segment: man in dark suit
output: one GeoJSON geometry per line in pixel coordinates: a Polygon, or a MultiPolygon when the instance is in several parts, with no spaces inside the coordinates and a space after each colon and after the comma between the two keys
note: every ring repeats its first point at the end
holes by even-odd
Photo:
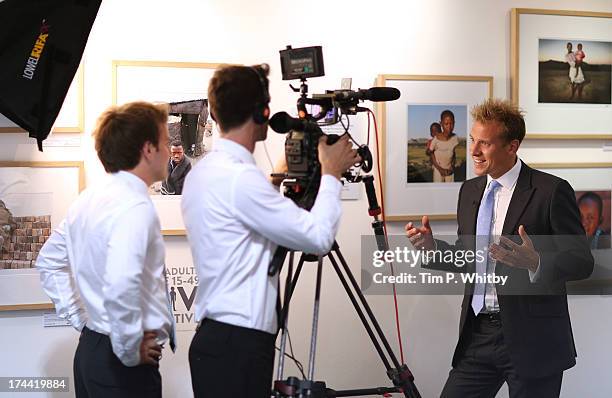
{"type": "Polygon", "coordinates": [[[559,397],[563,371],[575,365],[576,354],[568,310],[565,281],[587,278],[593,271],[593,262],[580,220],[573,189],[562,179],[530,168],[517,157],[517,151],[525,134],[525,124],[521,112],[509,102],[491,99],[472,109],[473,125],[470,135],[470,151],[477,177],[462,183],[459,195],[457,214],[459,240],[453,245],[434,239],[427,215],[423,217],[422,227],[406,224],[406,234],[416,248],[431,250],[448,250],[485,249],[490,253],[478,259],[467,270],[449,263],[431,261],[426,267],[454,272],[473,272],[477,275],[509,276],[505,284],[481,280],[466,284],[460,319],[460,334],[452,362],[453,367],[441,395],[445,398],[493,398],[505,381],[509,385],[510,398],[559,397]]]}
{"type": "Polygon", "coordinates": [[[183,188],[185,178],[191,169],[191,163],[185,156],[183,147],[181,141],[172,141],[170,151],[171,149],[171,157],[169,160],[167,168],[168,170],[168,176],[162,183],[162,188],[161,193],[164,195],[181,195],[183,188]]]}

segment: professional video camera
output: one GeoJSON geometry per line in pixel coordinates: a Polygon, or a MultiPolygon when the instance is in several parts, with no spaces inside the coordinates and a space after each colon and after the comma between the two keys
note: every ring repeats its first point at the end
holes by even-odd
{"type": "MultiPolygon", "coordinates": [[[[317,150],[319,138],[325,134],[320,127],[341,123],[348,135],[348,124],[344,125],[343,118],[369,109],[358,106],[360,101],[369,100],[374,102],[396,100],[401,95],[398,89],[387,87],[376,87],[360,90],[326,90],[326,94],[316,94],[309,98],[306,78],[324,76],[324,66],[321,46],[308,47],[294,49],[289,46],[280,52],[281,65],[283,80],[299,79],[302,83],[298,89],[290,85],[294,92],[300,92],[300,97],[297,101],[298,119],[284,112],[275,113],[270,120],[270,127],[277,133],[288,134],[285,144],[285,154],[288,170],[286,174],[274,174],[273,177],[285,177],[285,195],[293,200],[301,207],[309,209],[313,206],[318,190],[321,176],[317,150]],[[306,107],[311,105],[311,113],[306,107]],[[312,114],[313,109],[318,112],[312,114]]],[[[361,158],[360,163],[355,166],[367,173],[372,169],[372,157],[368,145],[358,145],[357,151],[361,158]]],[[[359,177],[348,170],[343,176],[349,182],[360,182],[359,177]]],[[[328,135],[327,142],[331,145],[339,139],[339,135],[328,135]]]]}
{"type": "MultiPolygon", "coordinates": [[[[282,329],[279,359],[273,393],[276,398],[293,398],[307,396],[314,398],[348,396],[381,395],[400,392],[407,398],[421,398],[414,382],[414,377],[406,364],[400,362],[393,351],[336,242],[333,243],[331,251],[324,256],[318,256],[302,253],[294,274],[294,250],[290,254],[287,266],[283,305],[279,307],[279,323],[282,329]],[[344,390],[335,390],[328,388],[325,382],[314,379],[314,368],[323,263],[324,257],[329,259],[336,273],[379,355],[393,386],[344,390]],[[314,310],[310,346],[308,376],[302,372],[303,380],[296,377],[283,378],[288,324],[289,304],[303,266],[305,262],[317,262],[317,270],[314,310]]],[[[364,111],[372,113],[369,109],[359,106],[359,101],[388,101],[398,99],[401,93],[396,88],[376,87],[364,90],[329,90],[324,94],[308,96],[307,78],[325,75],[321,46],[294,49],[289,46],[280,52],[283,80],[301,79],[300,88],[290,87],[301,95],[297,102],[298,117],[294,118],[285,112],[276,113],[270,120],[270,128],[279,133],[288,134],[285,144],[285,155],[288,169],[286,173],[272,175],[284,178],[285,195],[304,208],[309,209],[313,206],[321,180],[321,168],[318,158],[318,143],[321,136],[325,135],[321,127],[341,123],[345,134],[349,134],[349,116],[364,111]]],[[[363,182],[368,196],[369,215],[375,218],[372,224],[380,250],[388,250],[383,221],[379,217],[382,211],[377,202],[372,175],[361,176],[360,171],[367,173],[372,169],[372,156],[367,145],[358,145],[355,140],[361,160],[355,166],[360,170],[353,172],[348,171],[342,175],[349,182],[363,182]]],[[[282,267],[289,249],[279,246],[275,251],[268,270],[270,276],[276,275],[282,267]]],[[[339,135],[327,135],[327,143],[332,144],[338,140],[339,135]]]]}

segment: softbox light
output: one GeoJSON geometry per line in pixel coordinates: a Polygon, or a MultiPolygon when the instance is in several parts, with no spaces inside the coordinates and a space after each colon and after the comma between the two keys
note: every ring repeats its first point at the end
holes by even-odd
{"type": "Polygon", "coordinates": [[[58,115],[69,88],[78,68],[91,29],[102,0],[5,0],[0,3],[0,112],[29,133],[30,137],[37,138],[38,147],[42,152],[42,143],[47,137],[58,115]]]}

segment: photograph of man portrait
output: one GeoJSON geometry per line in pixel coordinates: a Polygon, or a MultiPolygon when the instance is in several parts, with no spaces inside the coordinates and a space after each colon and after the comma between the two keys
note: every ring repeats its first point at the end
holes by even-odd
{"type": "MultiPolygon", "coordinates": [[[[112,64],[113,72],[113,104],[121,104],[133,101],[143,101],[168,104],[168,122],[169,142],[171,155],[168,160],[167,169],[168,178],[163,181],[158,181],[149,187],[149,194],[164,202],[172,202],[171,198],[161,198],[181,195],[183,182],[191,166],[201,159],[212,149],[213,137],[217,130],[208,109],[207,91],[208,83],[219,63],[114,60],[112,64]]],[[[175,207],[178,213],[178,200],[175,207]]]]}
{"type": "Polygon", "coordinates": [[[466,173],[466,149],[467,105],[422,105],[410,104],[408,109],[407,158],[407,183],[428,182],[458,182],[465,181],[466,173]]]}
{"type": "Polygon", "coordinates": [[[209,113],[207,99],[192,100],[169,103],[168,129],[169,133],[170,155],[167,166],[167,176],[165,180],[157,182],[150,187],[149,191],[150,195],[181,195],[184,181],[192,166],[206,155],[212,149],[213,122],[209,113]]]}
{"type": "Polygon", "coordinates": [[[576,191],[575,194],[581,217],[581,222],[588,238],[591,249],[607,249],[611,248],[611,240],[610,236],[611,226],[611,191],[576,191]]]}
{"type": "Polygon", "coordinates": [[[612,62],[612,42],[556,39],[539,39],[538,98],[538,103],[571,103],[612,104],[611,92],[612,62]]]}

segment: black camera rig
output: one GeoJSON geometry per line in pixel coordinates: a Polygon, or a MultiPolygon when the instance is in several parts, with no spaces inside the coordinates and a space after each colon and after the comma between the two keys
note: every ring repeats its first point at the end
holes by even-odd
{"type": "MultiPolygon", "coordinates": [[[[324,256],[318,256],[302,253],[294,275],[294,251],[280,246],[276,249],[268,270],[269,276],[275,276],[281,269],[289,253],[283,306],[279,306],[279,324],[282,330],[280,353],[276,378],[272,395],[277,398],[289,398],[306,397],[321,398],[347,396],[380,395],[400,392],[407,398],[420,398],[413,376],[407,365],[400,362],[394,353],[349,267],[341,253],[338,245],[335,241],[331,251],[324,256]],[[325,382],[314,380],[314,369],[323,264],[324,257],[329,259],[386,369],[386,374],[393,383],[393,387],[382,387],[348,390],[334,390],[327,387],[325,382]],[[287,337],[289,305],[304,262],[318,262],[308,373],[303,380],[293,377],[283,379],[285,353],[287,337]]],[[[300,79],[300,88],[290,87],[301,95],[297,102],[298,117],[294,118],[285,112],[276,113],[270,120],[270,128],[279,133],[288,134],[285,144],[285,154],[288,171],[282,174],[272,174],[276,178],[284,178],[285,194],[301,207],[309,209],[313,206],[319,187],[321,176],[321,166],[318,159],[318,142],[324,133],[320,126],[342,123],[346,135],[349,127],[342,122],[343,115],[354,115],[358,112],[370,110],[358,106],[362,100],[385,101],[399,99],[400,93],[396,88],[376,87],[365,90],[329,90],[325,94],[309,96],[306,77],[324,76],[323,59],[321,47],[312,47],[293,49],[289,46],[281,52],[283,80],[300,79]],[[318,111],[315,115],[308,112],[307,105],[317,106],[318,111]]],[[[378,205],[372,176],[348,171],[342,175],[349,182],[364,182],[369,204],[369,213],[374,219],[372,226],[380,250],[388,250],[384,227],[384,220],[379,219],[382,210],[378,205]]],[[[355,166],[366,173],[372,170],[372,156],[367,145],[357,145],[361,161],[355,166]]],[[[339,135],[327,135],[327,144],[333,144],[339,139],[339,135]]]]}
{"type": "MultiPolygon", "coordinates": [[[[376,87],[360,90],[327,90],[325,94],[315,94],[309,98],[307,78],[324,76],[324,68],[322,50],[320,46],[293,49],[289,46],[284,50],[280,50],[283,80],[300,79],[300,88],[290,86],[294,92],[299,92],[300,96],[297,101],[297,119],[284,112],[276,113],[270,120],[270,127],[278,133],[287,134],[285,145],[285,155],[288,171],[284,174],[274,174],[273,177],[285,177],[285,195],[293,200],[301,207],[309,209],[313,206],[318,190],[321,176],[318,155],[318,143],[321,136],[326,135],[320,126],[331,125],[342,122],[342,117],[356,114],[369,109],[358,106],[360,101],[368,100],[377,102],[394,100],[401,96],[398,89],[387,87],[376,87]],[[308,111],[308,105],[319,110],[315,115],[308,111]]],[[[372,156],[367,144],[358,145],[354,140],[361,160],[355,167],[366,173],[372,170],[372,156]]],[[[348,170],[343,175],[347,182],[361,182],[360,177],[348,170]]],[[[341,137],[337,135],[329,135],[326,142],[330,145],[334,143],[341,137]]],[[[347,125],[344,133],[349,134],[347,125]]]]}

